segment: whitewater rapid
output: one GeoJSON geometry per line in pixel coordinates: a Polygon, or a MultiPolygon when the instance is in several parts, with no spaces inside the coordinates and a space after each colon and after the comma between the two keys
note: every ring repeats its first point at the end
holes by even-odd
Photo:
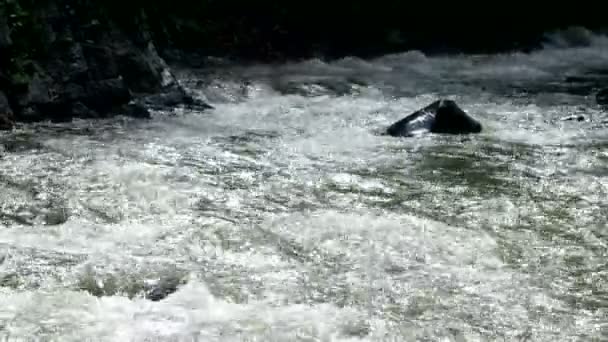
{"type": "Polygon", "coordinates": [[[31,123],[0,137],[0,338],[80,341],[608,341],[608,253],[607,208],[608,132],[605,112],[595,104],[592,90],[566,82],[566,78],[608,69],[608,39],[597,36],[585,47],[551,47],[529,54],[430,56],[410,51],[369,60],[347,58],[331,62],[315,60],[279,65],[222,66],[201,70],[181,69],[180,80],[193,92],[211,102],[215,109],[201,113],[181,109],[156,113],[150,122],[123,118],[104,121],[76,121],[70,124],[31,123]],[[384,127],[441,97],[451,98],[485,126],[482,134],[469,136],[426,135],[409,140],[378,135],[384,127]],[[178,290],[158,302],[144,298],[148,287],[160,280],[175,281],[178,290]],[[586,117],[587,121],[559,121],[572,113],[586,117]]]}

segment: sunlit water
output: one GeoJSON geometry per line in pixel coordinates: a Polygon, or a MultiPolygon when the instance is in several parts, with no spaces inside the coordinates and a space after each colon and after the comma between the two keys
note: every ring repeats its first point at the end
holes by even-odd
{"type": "Polygon", "coordinates": [[[122,119],[101,122],[80,121],[61,125],[41,124],[21,127],[12,133],[1,133],[0,169],[0,337],[71,341],[588,341],[608,340],[608,128],[591,92],[567,90],[563,79],[597,68],[608,70],[608,42],[598,36],[590,47],[563,49],[550,48],[528,55],[426,57],[415,51],[366,61],[349,58],[330,63],[315,60],[288,65],[236,67],[181,72],[184,84],[213,103],[216,109],[203,113],[184,111],[158,112],[150,122],[122,119]],[[430,135],[400,139],[377,134],[384,127],[440,97],[451,97],[484,125],[484,133],[468,137],[430,135]],[[177,291],[159,302],[145,299],[146,290],[161,278],[181,283],[177,291]],[[559,121],[572,114],[582,114],[588,121],[559,121]]]}

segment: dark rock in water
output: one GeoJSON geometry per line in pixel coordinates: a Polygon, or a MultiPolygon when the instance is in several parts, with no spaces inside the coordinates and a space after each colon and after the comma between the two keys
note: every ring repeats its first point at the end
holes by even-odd
{"type": "Polygon", "coordinates": [[[18,115],[18,120],[22,122],[35,122],[40,121],[45,119],[38,109],[34,106],[28,106],[30,107],[21,108],[21,110],[18,115]]]}
{"type": "Polygon", "coordinates": [[[575,121],[579,122],[586,121],[587,119],[584,115],[580,114],[574,114],[576,115],[572,115],[562,118],[561,121],[575,121]]]}
{"type": "Polygon", "coordinates": [[[608,106],[608,88],[605,88],[601,90],[596,94],[596,102],[601,106],[608,106]]]}
{"type": "Polygon", "coordinates": [[[0,113],[0,130],[9,130],[13,128],[15,123],[13,115],[8,113],[0,113]]]}
{"type": "Polygon", "coordinates": [[[121,112],[124,115],[129,117],[145,119],[151,118],[151,115],[147,108],[139,104],[133,103],[125,106],[123,108],[121,112]]]}
{"type": "Polygon", "coordinates": [[[71,112],[71,116],[75,118],[91,119],[100,117],[99,116],[99,114],[89,108],[81,102],[76,102],[72,104],[71,112]]]}
{"type": "Polygon", "coordinates": [[[45,104],[41,104],[36,107],[40,115],[51,120],[53,122],[70,122],[72,119],[72,106],[70,102],[59,100],[61,101],[53,101],[45,104]]]}
{"type": "MultiPolygon", "coordinates": [[[[11,135],[5,139],[0,140],[0,144],[6,152],[13,153],[20,153],[41,150],[44,148],[43,144],[35,140],[35,138],[30,134],[19,134],[15,135],[11,135]]],[[[6,181],[3,178],[2,181],[6,181]]]]}
{"type": "Polygon", "coordinates": [[[166,276],[157,281],[150,283],[146,284],[146,289],[145,298],[154,301],[159,301],[164,299],[171,294],[177,291],[179,287],[185,283],[186,279],[177,275],[172,275],[170,276],[166,276]]]}
{"type": "Polygon", "coordinates": [[[9,130],[13,128],[14,124],[14,118],[12,110],[9,104],[8,100],[4,94],[4,93],[0,92],[0,130],[9,130]]]}
{"type": "Polygon", "coordinates": [[[311,97],[324,95],[341,96],[352,95],[356,93],[360,87],[365,86],[365,83],[352,78],[334,77],[300,77],[295,79],[282,79],[274,80],[273,87],[282,94],[287,95],[297,95],[311,97]]]}
{"type": "Polygon", "coordinates": [[[195,98],[189,94],[179,85],[173,85],[157,94],[146,96],[143,100],[144,103],[149,106],[156,109],[160,109],[182,105],[194,109],[201,110],[212,109],[212,106],[201,100],[195,98]]]}
{"type": "Polygon", "coordinates": [[[438,100],[423,108],[396,122],[387,128],[386,133],[391,136],[412,136],[419,131],[424,131],[433,133],[454,134],[460,134],[479,133],[483,130],[481,123],[471,117],[465,112],[452,100],[438,100]]]}
{"type": "Polygon", "coordinates": [[[88,107],[100,114],[105,115],[119,107],[128,103],[129,103],[132,97],[131,93],[124,82],[121,78],[102,80],[95,82],[91,82],[88,86],[86,92],[86,97],[83,102],[88,107]]]}

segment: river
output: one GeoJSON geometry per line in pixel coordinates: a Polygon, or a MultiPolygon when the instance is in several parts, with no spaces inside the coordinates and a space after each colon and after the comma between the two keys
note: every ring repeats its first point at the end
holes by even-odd
{"type": "Polygon", "coordinates": [[[331,62],[312,60],[281,65],[219,66],[202,70],[180,70],[180,79],[188,88],[210,101],[215,109],[201,113],[182,109],[154,113],[153,120],[76,121],[70,124],[33,123],[0,135],[0,318],[0,340],[127,341],[608,341],[608,118],[586,89],[586,71],[608,68],[608,38],[594,37],[590,47],[550,47],[528,54],[427,56],[415,51],[364,60],[350,57],[331,62]],[[426,135],[400,139],[377,134],[382,128],[439,98],[451,98],[484,125],[483,133],[469,136],[426,135]],[[158,302],[143,298],[159,282],[178,290],[158,302]],[[569,115],[578,115],[586,120],[561,121],[569,115]]]}

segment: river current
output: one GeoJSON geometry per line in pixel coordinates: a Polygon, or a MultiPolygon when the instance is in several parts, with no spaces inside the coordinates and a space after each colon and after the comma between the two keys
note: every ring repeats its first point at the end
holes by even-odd
{"type": "Polygon", "coordinates": [[[178,72],[182,83],[215,107],[205,113],[182,109],[154,112],[152,120],[117,119],[60,124],[42,123],[19,126],[14,132],[0,133],[0,339],[62,341],[608,341],[608,115],[595,104],[593,84],[600,76],[608,80],[608,39],[599,36],[583,47],[550,46],[529,54],[429,56],[409,51],[368,60],[346,58],[330,62],[312,60],[280,65],[223,66],[178,72]],[[483,124],[483,133],[469,136],[422,135],[414,138],[394,138],[378,134],[384,127],[439,98],[450,98],[483,124]],[[158,302],[145,297],[157,284],[177,290],[158,302]],[[574,114],[582,120],[561,120],[574,114]]]}

